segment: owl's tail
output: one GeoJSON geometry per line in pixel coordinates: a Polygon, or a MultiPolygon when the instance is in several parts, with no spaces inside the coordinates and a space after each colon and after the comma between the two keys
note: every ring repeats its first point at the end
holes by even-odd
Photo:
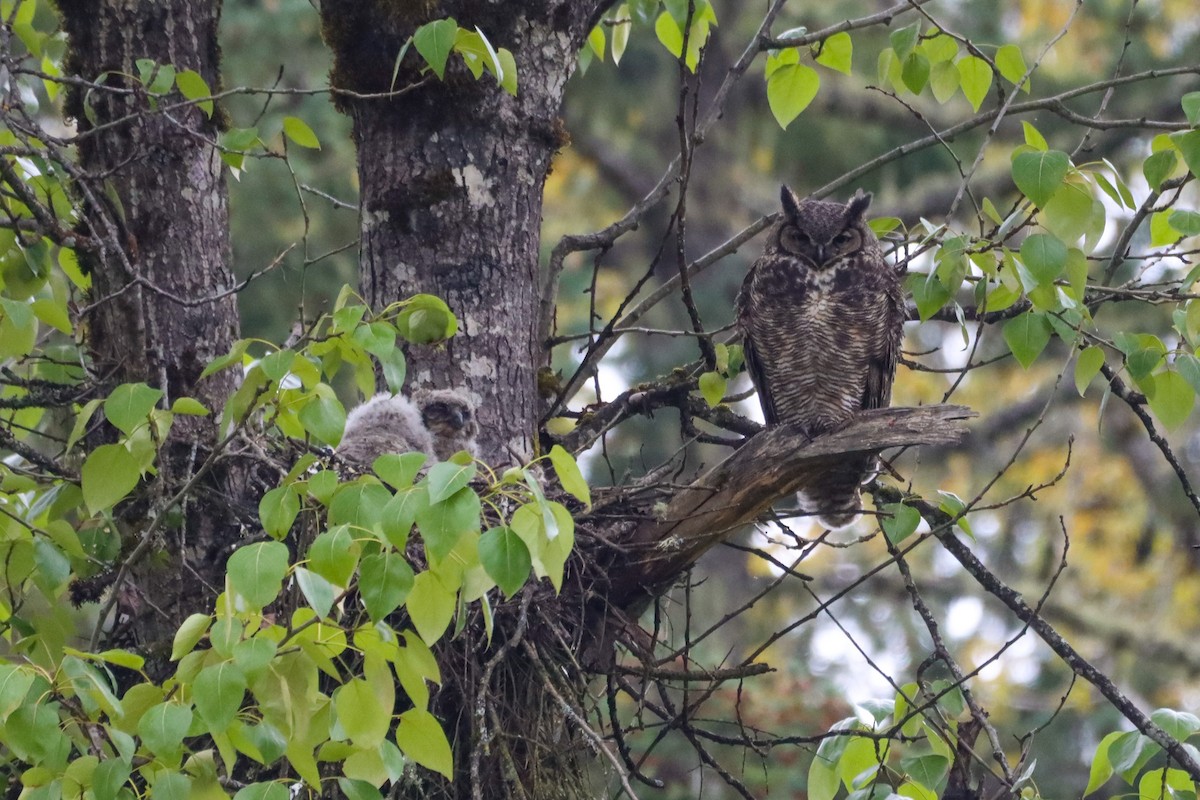
{"type": "Polygon", "coordinates": [[[876,462],[874,458],[861,458],[852,460],[832,468],[822,476],[820,480],[797,495],[801,508],[808,513],[816,515],[818,523],[831,530],[836,530],[848,527],[861,518],[862,504],[860,487],[873,477],[876,462]]]}

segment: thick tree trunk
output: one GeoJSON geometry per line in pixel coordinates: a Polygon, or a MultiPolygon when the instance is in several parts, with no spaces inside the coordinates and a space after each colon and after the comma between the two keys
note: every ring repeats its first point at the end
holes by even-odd
{"type": "MultiPolygon", "coordinates": [[[[78,185],[85,217],[80,225],[103,246],[80,256],[83,268],[92,274],[93,287],[86,321],[96,375],[106,389],[125,382],[145,382],[164,391],[164,407],[185,395],[198,399],[214,412],[208,418],[179,416],[160,455],[157,497],[146,501],[154,515],[169,511],[159,505],[190,478],[214,441],[217,418],[238,377],[230,370],[200,381],[200,373],[212,358],[228,351],[239,331],[229,248],[227,195],[221,160],[213,145],[219,125],[195,106],[163,107],[183,100],[177,93],[155,106],[138,79],[140,58],[198,72],[215,92],[220,84],[216,35],[221,3],[202,0],[58,0],[70,44],[69,65],[73,74],[105,88],[72,92],[67,109],[78,125],[80,165],[86,177],[78,185]]],[[[138,581],[142,594],[167,615],[146,614],[133,631],[141,643],[168,642],[178,621],[221,587],[214,577],[225,559],[215,557],[227,534],[227,504],[191,504],[174,541],[167,543],[168,562],[138,581]]]]}
{"type": "Polygon", "coordinates": [[[479,400],[480,455],[498,463],[531,453],[537,416],[535,369],[540,362],[535,334],[539,276],[538,260],[543,184],[552,154],[565,142],[558,115],[565,83],[573,70],[578,49],[603,1],[502,3],[473,1],[399,4],[366,0],[327,0],[322,3],[325,36],[335,55],[334,86],[362,94],[422,84],[394,99],[340,98],[340,107],[353,116],[361,187],[361,285],[367,301],[376,309],[419,292],[444,298],[461,321],[460,333],[443,348],[418,348],[410,352],[411,386],[465,387],[479,400]],[[477,26],[495,46],[510,49],[517,62],[519,91],[513,98],[487,74],[474,80],[457,55],[452,55],[443,81],[416,68],[424,63],[412,48],[394,79],[395,57],[419,24],[450,16],[469,31],[477,26]]]}

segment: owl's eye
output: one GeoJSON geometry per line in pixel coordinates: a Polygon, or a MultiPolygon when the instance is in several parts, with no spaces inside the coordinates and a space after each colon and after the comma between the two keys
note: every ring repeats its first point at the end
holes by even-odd
{"type": "Polygon", "coordinates": [[[783,228],[781,232],[779,241],[780,245],[784,250],[794,254],[807,253],[811,250],[811,241],[808,235],[793,226],[789,225],[783,228]]]}
{"type": "Polygon", "coordinates": [[[831,242],[831,249],[838,253],[847,253],[861,248],[861,237],[858,231],[854,229],[847,229],[838,234],[831,242]]]}

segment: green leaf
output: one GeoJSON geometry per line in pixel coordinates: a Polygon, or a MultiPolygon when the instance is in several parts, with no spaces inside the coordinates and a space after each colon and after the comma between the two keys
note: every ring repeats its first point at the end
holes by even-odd
{"type": "Polygon", "coordinates": [[[385,454],[378,457],[372,465],[373,472],[389,485],[398,490],[411,487],[415,479],[428,457],[425,453],[416,452],[401,454],[385,454]]]}
{"type": "Polygon", "coordinates": [[[450,338],[457,332],[458,325],[456,319],[444,301],[432,295],[418,294],[405,301],[404,308],[397,316],[395,324],[399,334],[412,343],[421,344],[431,344],[450,338]]]}
{"type": "Polygon", "coordinates": [[[297,585],[309,606],[321,618],[327,617],[331,610],[337,593],[336,588],[327,579],[313,571],[299,566],[294,569],[293,576],[297,585]]]}
{"type": "Polygon", "coordinates": [[[532,565],[530,553],[525,543],[511,527],[505,526],[490,529],[481,536],[478,545],[480,561],[486,572],[497,584],[507,597],[511,597],[523,586],[529,576],[532,565]]]}
{"type": "MultiPolygon", "coordinates": [[[[26,356],[32,351],[36,343],[38,327],[37,320],[29,304],[0,296],[0,306],[4,312],[0,322],[0,359],[26,356]]],[[[11,289],[11,280],[10,286],[5,288],[11,289]]]]}
{"type": "Polygon", "coordinates": [[[413,525],[419,516],[429,505],[427,489],[422,483],[417,486],[397,491],[394,497],[385,507],[380,522],[384,534],[392,545],[398,549],[403,550],[413,525]]]}
{"type": "Polygon", "coordinates": [[[81,482],[84,501],[90,512],[94,514],[112,506],[124,498],[137,486],[140,476],[140,468],[137,459],[120,444],[111,444],[98,447],[87,458],[81,470],[81,482]]]}
{"type": "Polygon", "coordinates": [[[98,764],[92,776],[92,789],[94,796],[94,800],[116,800],[120,791],[125,785],[132,772],[131,764],[121,757],[111,757],[105,759],[98,764]]]}
{"type": "Polygon", "coordinates": [[[588,485],[573,456],[560,445],[555,444],[551,449],[549,458],[563,488],[586,505],[591,505],[590,492],[588,485]]]}
{"type": "Polygon", "coordinates": [[[1074,373],[1075,386],[1080,396],[1084,395],[1086,389],[1090,383],[1099,372],[1105,361],[1103,349],[1097,346],[1089,346],[1081,352],[1077,358],[1074,373]]]}
{"type": "Polygon", "coordinates": [[[1157,190],[1166,179],[1172,174],[1178,162],[1178,153],[1172,149],[1156,151],[1144,160],[1142,170],[1148,184],[1152,189],[1157,190]]]}
{"type": "Polygon", "coordinates": [[[843,31],[830,36],[821,43],[819,54],[815,57],[816,62],[824,66],[848,75],[851,74],[853,47],[852,40],[849,34],[843,31]]]}
{"type": "Polygon", "coordinates": [[[782,128],[786,128],[811,102],[815,97],[820,87],[820,78],[818,73],[810,67],[802,64],[791,64],[780,68],[771,74],[767,81],[767,91],[768,101],[771,111],[782,128]]]}
{"type": "MultiPolygon", "coordinates": [[[[1078,175],[1066,180],[1044,205],[1042,221],[1047,230],[1066,241],[1074,241],[1087,233],[1095,212],[1095,206],[1099,204],[1094,200],[1090,186],[1078,175]]],[[[1101,204],[1101,214],[1105,213],[1101,204]]]]}
{"type": "Polygon", "coordinates": [[[994,58],[997,68],[1003,77],[1015,86],[1019,85],[1022,90],[1028,92],[1030,88],[1028,82],[1021,84],[1027,72],[1027,67],[1020,48],[1013,43],[1000,47],[994,58]]]}
{"type": "Polygon", "coordinates": [[[1150,408],[1168,429],[1177,428],[1187,420],[1191,413],[1195,400],[1195,393],[1191,385],[1178,372],[1168,371],[1153,375],[1152,388],[1146,392],[1150,408]]]}
{"type": "Polygon", "coordinates": [[[991,86],[993,78],[993,73],[987,62],[974,56],[968,55],[960,59],[955,63],[959,73],[960,84],[964,94],[970,103],[974,111],[978,111],[991,86]]]}
{"type": "Polygon", "coordinates": [[[348,586],[358,563],[360,548],[348,525],[339,525],[318,535],[309,547],[307,554],[307,566],[314,572],[334,584],[343,587],[348,586]]]}
{"type": "Polygon", "coordinates": [[[1186,133],[1177,133],[1170,136],[1171,141],[1178,147],[1190,172],[1194,175],[1200,176],[1200,130],[1194,130],[1186,133]]]}
{"type": "Polygon", "coordinates": [[[915,756],[902,757],[900,763],[901,771],[924,787],[931,787],[938,786],[946,775],[950,764],[949,759],[939,754],[928,753],[915,756]]]}
{"type": "Polygon", "coordinates": [[[621,20],[612,26],[612,39],[611,48],[614,64],[618,65],[626,49],[632,25],[628,3],[623,3],[616,9],[613,19],[621,20]]]}
{"type": "Polygon", "coordinates": [[[928,83],[931,71],[930,61],[921,52],[912,52],[903,60],[901,74],[904,85],[915,94],[920,94],[928,83]]]}
{"type": "Polygon", "coordinates": [[[661,44],[677,59],[681,54],[683,46],[683,35],[680,25],[669,13],[664,11],[657,18],[655,24],[655,33],[661,44]]]}
{"type": "Polygon", "coordinates": [[[1067,261],[1068,247],[1056,237],[1048,234],[1032,234],[1025,239],[1020,248],[1020,253],[1026,267],[1040,285],[1049,285],[1063,273],[1067,261]]]}
{"type": "MultiPolygon", "coordinates": [[[[518,83],[517,66],[514,55],[507,48],[499,48],[497,52],[497,59],[503,71],[502,78],[499,82],[501,87],[511,95],[516,96],[518,92],[518,83]]],[[[616,42],[616,36],[614,32],[614,49],[616,42]]]]}
{"type": "Polygon", "coordinates": [[[299,146],[311,149],[320,149],[321,145],[316,134],[306,122],[294,116],[285,116],[282,125],[285,136],[299,146]]]}
{"type": "Polygon", "coordinates": [[[439,640],[452,619],[456,604],[456,592],[447,589],[433,572],[423,572],[415,576],[414,582],[405,604],[414,627],[421,638],[426,644],[431,646],[439,640]]]}
{"type": "Polygon", "coordinates": [[[327,385],[322,384],[317,387],[316,396],[299,411],[298,418],[306,431],[330,446],[336,446],[340,441],[345,428],[346,414],[345,409],[327,385]]]}
{"type": "Polygon", "coordinates": [[[919,273],[911,273],[906,280],[906,286],[912,295],[922,321],[929,319],[932,315],[941,309],[952,297],[951,292],[933,275],[926,275],[919,273]]]}
{"type": "Polygon", "coordinates": [[[1177,356],[1174,363],[1175,367],[1179,372],[1189,383],[1197,393],[1200,393],[1200,360],[1190,354],[1185,353],[1177,356]]]}
{"type": "MultiPolygon", "coordinates": [[[[383,800],[383,796],[379,789],[372,783],[365,780],[358,780],[342,777],[336,780],[347,800],[383,800]]],[[[402,766],[396,776],[388,778],[395,782],[403,772],[402,766]]],[[[385,741],[382,745],[386,746],[390,743],[385,741]]],[[[350,759],[347,759],[346,764],[350,765],[350,759]]]]}
{"type": "Polygon", "coordinates": [[[385,738],[390,728],[393,708],[382,702],[375,686],[363,679],[350,679],[333,693],[333,701],[339,723],[344,731],[359,747],[377,747],[385,738]]]}
{"type": "Polygon", "coordinates": [[[1183,95],[1181,99],[1181,106],[1189,123],[1192,127],[1196,127],[1200,126],[1200,92],[1190,92],[1183,95]]]}
{"type": "Polygon", "coordinates": [[[187,733],[193,718],[193,713],[191,709],[176,702],[165,702],[152,707],[143,714],[138,723],[137,730],[144,746],[154,753],[161,756],[172,756],[181,749],[183,738],[187,733]]]}
{"type": "Polygon", "coordinates": [[[470,487],[461,489],[443,501],[429,504],[425,507],[417,511],[416,521],[429,554],[438,559],[446,557],[454,547],[463,533],[479,530],[481,506],[479,497],[470,487]]]}
{"type": "Polygon", "coordinates": [[[808,800],[833,800],[840,788],[840,784],[837,772],[829,761],[818,755],[813,758],[809,768],[807,784],[807,794],[808,800]]]}
{"type": "Polygon", "coordinates": [[[200,101],[196,105],[204,112],[207,117],[212,118],[214,106],[212,99],[202,100],[200,98],[210,98],[212,94],[207,83],[199,73],[190,69],[185,69],[176,75],[175,83],[180,92],[187,100],[200,101]]]}
{"type": "Polygon", "coordinates": [[[1048,142],[1032,123],[1026,121],[1022,121],[1025,142],[1036,150],[1041,151],[1045,151],[1049,150],[1048,142]]]}
{"type": "Polygon", "coordinates": [[[1171,211],[1158,211],[1151,215],[1150,234],[1150,247],[1160,247],[1174,244],[1180,235],[1169,223],[1171,211]]]}
{"type": "Polygon", "coordinates": [[[932,65],[929,80],[930,86],[936,100],[943,104],[949,101],[959,89],[960,83],[960,74],[955,64],[950,61],[939,61],[932,65]]]}
{"type": "Polygon", "coordinates": [[[271,490],[264,494],[259,504],[259,515],[265,531],[274,539],[281,540],[287,535],[300,510],[300,503],[299,498],[290,486],[282,486],[271,490]]]}
{"type": "Polygon", "coordinates": [[[882,510],[884,515],[880,517],[880,524],[889,541],[897,545],[915,532],[921,520],[920,513],[916,508],[900,503],[885,504],[882,510]]]}
{"type": "Polygon", "coordinates": [[[587,44],[592,50],[596,57],[603,61],[605,55],[606,45],[606,37],[601,26],[597,25],[591,31],[587,39],[587,44]]]}
{"type": "Polygon", "coordinates": [[[451,462],[439,462],[430,468],[428,475],[428,489],[430,502],[436,504],[446,499],[468,485],[476,473],[476,466],[474,462],[464,465],[451,462]]]}
{"type": "Polygon", "coordinates": [[[1051,332],[1050,326],[1043,315],[1035,312],[1027,312],[1011,319],[1003,326],[1003,337],[1020,364],[1027,369],[1048,344],[1051,332]]]}
{"type": "Polygon", "coordinates": [[[247,687],[247,681],[240,668],[232,663],[226,662],[205,667],[197,676],[192,688],[192,696],[197,712],[208,726],[210,732],[215,733],[223,732],[229,727],[241,706],[247,687]]]}
{"type": "Polygon", "coordinates": [[[452,17],[420,26],[413,35],[413,43],[417,50],[440,80],[444,79],[445,64],[454,45],[458,31],[458,24],[452,17]]]}
{"type": "Polygon", "coordinates": [[[714,408],[719,405],[725,394],[727,382],[726,378],[716,371],[701,373],[698,381],[700,393],[710,407],[714,408]]]}
{"type": "Polygon", "coordinates": [[[217,358],[208,364],[202,372],[200,377],[203,378],[222,370],[236,363],[240,364],[243,356],[250,344],[250,340],[243,339],[235,342],[229,353],[223,356],[217,358]]]}
{"type": "MultiPolygon", "coordinates": [[[[1119,734],[1109,743],[1108,756],[1111,766],[1111,770],[1117,772],[1125,772],[1136,764],[1146,744],[1149,740],[1136,730],[1119,734]]],[[[1103,741],[1108,741],[1108,737],[1103,741]]]]}
{"type": "Polygon", "coordinates": [[[289,800],[290,794],[287,788],[283,783],[273,782],[264,782],[262,783],[253,783],[245,786],[238,790],[234,796],[234,800],[289,800]]]}
{"type": "Polygon", "coordinates": [[[889,41],[898,59],[902,61],[908,57],[916,48],[920,35],[920,22],[915,22],[909,25],[891,32],[889,36],[889,41]]]}
{"type": "Polygon", "coordinates": [[[396,743],[406,757],[426,768],[450,778],[453,772],[453,757],[447,738],[436,718],[428,712],[420,709],[411,709],[400,715],[400,721],[396,731],[396,743]]]}
{"type": "Polygon", "coordinates": [[[1048,201],[1064,180],[1070,167],[1069,157],[1065,152],[1050,150],[1052,151],[1021,151],[1012,158],[1012,174],[1017,187],[1036,205],[1040,208],[1048,201]]]}
{"type": "Polygon", "coordinates": [[[139,425],[146,422],[149,414],[164,394],[161,390],[152,388],[143,383],[129,383],[118,386],[103,403],[105,415],[109,422],[128,435],[139,425]]]}
{"type": "Polygon", "coordinates": [[[150,793],[150,800],[190,800],[193,782],[191,776],[178,772],[159,772],[152,786],[150,793]]]}
{"type": "Polygon", "coordinates": [[[170,409],[172,413],[177,414],[197,416],[208,416],[212,412],[199,401],[190,397],[182,397],[175,400],[172,404],[170,409]]]}
{"type": "Polygon", "coordinates": [[[932,63],[949,62],[960,52],[958,42],[952,37],[944,33],[939,33],[926,39],[919,46],[932,63]]]}
{"type": "Polygon", "coordinates": [[[207,614],[196,613],[189,616],[182,624],[175,634],[172,647],[171,660],[176,661],[192,651],[207,631],[212,621],[212,617],[207,614]]]}
{"type": "Polygon", "coordinates": [[[401,552],[391,549],[387,549],[382,552],[362,557],[358,587],[366,609],[372,620],[382,621],[406,600],[414,584],[414,572],[401,552]]]}
{"type": "Polygon", "coordinates": [[[361,479],[356,482],[344,485],[335,494],[330,504],[329,521],[330,525],[340,525],[344,524],[368,531],[372,530],[383,521],[385,510],[392,497],[386,488],[374,481],[361,479]]]}
{"type": "Polygon", "coordinates": [[[1181,234],[1185,236],[1196,236],[1200,235],[1200,214],[1194,211],[1177,209],[1172,209],[1167,219],[1169,225],[1181,234]]]}
{"type": "Polygon", "coordinates": [[[230,556],[226,568],[231,587],[251,605],[257,608],[262,608],[274,600],[278,594],[288,567],[288,547],[280,542],[260,542],[241,547],[230,556]]]}

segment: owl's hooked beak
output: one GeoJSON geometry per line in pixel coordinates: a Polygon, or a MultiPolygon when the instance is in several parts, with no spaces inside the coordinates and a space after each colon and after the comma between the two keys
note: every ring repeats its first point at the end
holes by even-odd
{"type": "Polygon", "coordinates": [[[824,265],[827,261],[826,245],[822,244],[815,244],[815,252],[817,257],[816,261],[817,265],[824,265]]]}

